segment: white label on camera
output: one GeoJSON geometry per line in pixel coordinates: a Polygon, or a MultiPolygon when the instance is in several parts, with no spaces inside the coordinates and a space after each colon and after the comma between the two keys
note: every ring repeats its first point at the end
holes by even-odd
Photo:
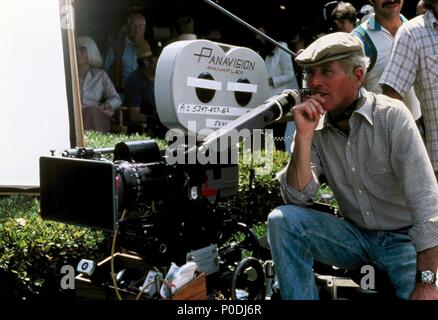
{"type": "Polygon", "coordinates": [[[255,93],[257,92],[257,85],[251,84],[242,83],[234,82],[228,82],[227,86],[227,90],[230,91],[244,92],[255,93]]]}
{"type": "Polygon", "coordinates": [[[211,128],[215,129],[220,128],[226,125],[231,122],[231,120],[227,120],[211,119],[206,119],[206,126],[207,128],[211,128]]]}
{"type": "Polygon", "coordinates": [[[239,116],[247,113],[253,109],[249,108],[234,107],[218,106],[207,105],[195,104],[189,104],[179,103],[177,111],[178,113],[189,114],[195,114],[216,115],[239,116]]]}
{"type": "Polygon", "coordinates": [[[187,77],[187,86],[204,89],[208,89],[212,90],[221,91],[222,89],[222,84],[221,82],[207,79],[202,79],[191,77],[187,77]]]}

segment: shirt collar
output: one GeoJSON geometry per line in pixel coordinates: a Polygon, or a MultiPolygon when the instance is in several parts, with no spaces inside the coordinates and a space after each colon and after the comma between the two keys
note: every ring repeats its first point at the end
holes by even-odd
{"type": "Polygon", "coordinates": [[[357,113],[361,115],[369,122],[372,127],[373,125],[373,101],[370,96],[370,93],[363,88],[362,88],[359,93],[359,97],[358,106],[356,110],[352,113],[357,113]]]}
{"type": "MultiPolygon", "coordinates": [[[[371,14],[368,20],[368,28],[372,30],[379,31],[383,28],[382,27],[375,18],[375,13],[371,14]]],[[[402,23],[402,24],[408,21],[401,13],[400,15],[400,19],[402,23]]]]}
{"type": "Polygon", "coordinates": [[[133,42],[132,42],[128,36],[126,36],[125,39],[125,43],[134,48],[135,48],[135,46],[133,42]]]}
{"type": "MultiPolygon", "coordinates": [[[[369,122],[372,127],[373,125],[373,105],[372,100],[369,96],[369,92],[367,91],[363,88],[362,87],[358,94],[358,97],[357,108],[353,113],[357,113],[361,115],[369,122]]],[[[333,125],[330,120],[330,117],[326,114],[328,114],[327,111],[324,115],[323,121],[323,125],[320,129],[321,129],[327,126],[332,127],[333,125]]]]}
{"type": "Polygon", "coordinates": [[[368,20],[368,28],[372,30],[380,31],[381,30],[381,26],[377,21],[375,18],[375,13],[371,14],[368,20]]]}
{"type": "Polygon", "coordinates": [[[432,27],[432,28],[437,25],[438,25],[438,20],[435,16],[432,10],[428,9],[424,15],[425,22],[426,24],[430,24],[432,27]]]}

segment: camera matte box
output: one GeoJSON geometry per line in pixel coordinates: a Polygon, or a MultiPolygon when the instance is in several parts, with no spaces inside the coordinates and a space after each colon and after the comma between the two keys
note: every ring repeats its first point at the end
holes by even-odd
{"type": "Polygon", "coordinates": [[[115,191],[115,167],[111,162],[58,157],[40,157],[40,200],[41,216],[43,219],[78,225],[113,233],[117,217],[117,195],[115,191]]]}

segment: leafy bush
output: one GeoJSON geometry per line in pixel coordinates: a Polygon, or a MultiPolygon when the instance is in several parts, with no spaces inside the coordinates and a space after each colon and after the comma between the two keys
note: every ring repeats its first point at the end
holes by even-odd
{"type": "Polygon", "coordinates": [[[241,213],[237,218],[241,221],[251,226],[254,224],[266,221],[266,219],[271,210],[283,203],[280,192],[279,183],[275,177],[276,173],[280,171],[287,163],[288,157],[287,153],[280,151],[274,151],[271,160],[269,154],[267,156],[265,151],[259,151],[259,157],[263,159],[266,157],[269,163],[263,163],[255,164],[247,161],[241,156],[239,160],[239,187],[238,192],[234,198],[229,201],[230,205],[241,209],[241,213]],[[259,170],[266,171],[257,174],[259,170]]]}
{"type": "MultiPolygon", "coordinates": [[[[81,258],[86,258],[99,260],[109,253],[105,236],[100,232],[81,227],[49,221],[43,221],[39,214],[39,203],[37,198],[19,195],[5,198],[0,200],[0,297],[23,299],[43,297],[55,297],[61,294],[60,289],[61,267],[67,264],[75,267],[81,258]]],[[[131,136],[104,134],[93,132],[85,132],[85,145],[94,148],[112,147],[119,141],[146,140],[148,136],[138,135],[131,136]]],[[[159,142],[160,146],[164,146],[163,142],[159,142]]]]}
{"type": "Polygon", "coordinates": [[[59,293],[59,281],[61,276],[60,271],[62,266],[67,264],[76,266],[81,257],[95,257],[104,238],[102,233],[79,227],[53,222],[43,221],[39,215],[39,204],[37,199],[25,196],[16,196],[0,200],[0,296],[11,297],[23,299],[52,296],[59,293]]]}

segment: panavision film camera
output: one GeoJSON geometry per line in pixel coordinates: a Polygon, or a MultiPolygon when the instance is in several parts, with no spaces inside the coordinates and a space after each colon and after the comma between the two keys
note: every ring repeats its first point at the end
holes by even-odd
{"type": "MultiPolygon", "coordinates": [[[[265,64],[261,57],[250,49],[225,45],[203,40],[175,42],[164,48],[157,65],[155,88],[157,110],[162,123],[169,128],[166,138],[170,145],[162,151],[154,140],[121,142],[111,149],[78,148],[64,151],[61,156],[40,157],[41,216],[46,219],[94,228],[117,235],[117,246],[137,253],[151,267],[169,266],[171,262],[180,265],[192,260],[198,264],[198,270],[206,275],[208,288],[233,284],[235,290],[237,276],[232,272],[243,272],[247,265],[258,271],[256,284],[263,289],[249,291],[249,299],[261,298],[264,294],[264,272],[256,259],[242,261],[243,249],[257,253],[259,244],[257,237],[243,224],[233,219],[239,209],[220,204],[238,191],[238,174],[236,136],[251,139],[252,130],[260,129],[286,114],[295,103],[301,100],[301,92],[289,90],[278,96],[267,97],[267,77],[265,64]],[[229,239],[240,230],[246,239],[237,244],[229,239]],[[245,130],[250,131],[250,136],[240,134],[245,130]]],[[[231,294],[235,297],[237,290],[231,294]]]]}

